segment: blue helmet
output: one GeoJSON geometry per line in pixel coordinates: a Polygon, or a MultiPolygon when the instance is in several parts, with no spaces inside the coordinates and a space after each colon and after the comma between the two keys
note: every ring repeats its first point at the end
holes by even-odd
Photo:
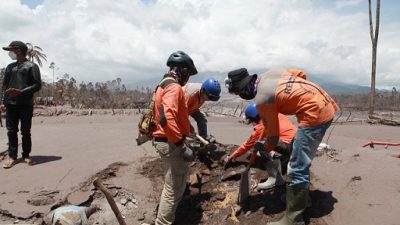
{"type": "Polygon", "coordinates": [[[256,108],[256,104],[255,103],[251,103],[248,105],[247,106],[245,110],[245,115],[246,119],[254,119],[258,118],[259,115],[256,108]]]}
{"type": "Polygon", "coordinates": [[[201,87],[205,92],[209,100],[214,101],[218,101],[220,97],[221,89],[220,83],[215,79],[210,78],[212,79],[207,79],[207,80],[203,82],[201,87]]]}

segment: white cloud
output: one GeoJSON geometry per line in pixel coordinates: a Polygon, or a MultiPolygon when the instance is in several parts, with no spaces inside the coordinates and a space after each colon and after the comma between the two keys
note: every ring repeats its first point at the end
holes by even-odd
{"type": "MultiPolygon", "coordinates": [[[[170,53],[177,50],[187,51],[194,60],[199,71],[225,72],[240,67],[248,67],[250,72],[278,66],[303,68],[308,72],[322,77],[327,76],[346,82],[369,85],[370,78],[371,44],[369,34],[367,11],[349,14],[337,14],[337,10],[326,8],[315,8],[313,1],[299,0],[284,1],[264,0],[243,2],[239,0],[213,1],[199,0],[194,1],[172,0],[146,1],[120,0],[116,1],[102,0],[47,0],[33,10],[20,4],[18,0],[7,0],[0,5],[0,44],[7,45],[11,40],[18,39],[41,46],[48,57],[49,62],[43,66],[42,73],[50,78],[52,73],[48,66],[53,60],[60,69],[55,72],[59,77],[64,73],[70,73],[77,81],[103,81],[121,77],[124,83],[161,76],[166,69],[165,62],[170,53]]],[[[398,37],[400,36],[399,21],[393,21],[392,24],[382,25],[378,48],[378,67],[377,84],[384,86],[394,83],[400,86],[400,78],[396,74],[399,69],[400,54],[398,37]]],[[[360,4],[360,1],[337,1],[335,7],[340,8],[346,6],[360,4]]],[[[0,60],[4,66],[10,61],[5,53],[0,55],[0,60]]]]}
{"type": "Polygon", "coordinates": [[[337,7],[338,9],[350,6],[354,6],[358,5],[363,2],[365,3],[365,1],[363,0],[342,0],[335,2],[336,9],[337,7]]]}

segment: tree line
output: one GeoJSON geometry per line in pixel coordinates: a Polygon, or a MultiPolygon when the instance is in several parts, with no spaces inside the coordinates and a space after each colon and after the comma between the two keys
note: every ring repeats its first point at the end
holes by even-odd
{"type": "Polygon", "coordinates": [[[42,89],[38,92],[37,97],[42,100],[51,99],[51,104],[60,105],[68,104],[75,108],[107,109],[118,108],[122,109],[131,108],[141,108],[146,107],[152,96],[152,90],[148,88],[137,88],[133,90],[127,89],[120,78],[109,81],[101,82],[87,82],[89,83],[82,82],[78,84],[76,80],[68,74],[64,74],[63,77],[55,82],[54,86],[51,84],[43,82],[42,89]],[[54,96],[50,95],[54,92],[54,96]]]}
{"type": "MultiPolygon", "coordinates": [[[[43,80],[41,90],[35,94],[35,103],[39,105],[63,105],[67,104],[74,108],[108,109],[117,108],[123,109],[128,108],[140,108],[147,107],[152,95],[153,90],[149,88],[137,87],[133,90],[126,88],[121,79],[117,78],[113,80],[102,82],[83,82],[77,83],[76,79],[68,74],[64,74],[61,79],[58,79],[54,84],[45,82],[43,80]]],[[[0,86],[2,85],[4,77],[4,68],[0,70],[0,86]]]]}
{"type": "MultiPolygon", "coordinates": [[[[371,96],[368,92],[364,94],[341,94],[333,95],[333,97],[342,109],[350,109],[362,111],[370,110],[370,106],[368,103],[370,100],[371,96]]],[[[375,92],[375,98],[374,109],[382,111],[400,111],[400,93],[394,86],[391,91],[385,91],[375,92]]]]}
{"type": "MultiPolygon", "coordinates": [[[[143,108],[147,107],[152,97],[153,89],[146,87],[137,87],[134,89],[128,89],[122,82],[121,78],[117,78],[113,80],[102,82],[82,82],[78,83],[74,78],[68,74],[64,74],[61,79],[58,79],[54,84],[45,82],[42,82],[42,88],[35,96],[35,100],[36,104],[45,105],[63,105],[67,104],[74,108],[109,109],[113,109],[143,108]]],[[[368,110],[368,103],[370,99],[370,94],[338,94],[333,96],[342,109],[368,110]]],[[[391,91],[377,92],[375,96],[375,110],[387,110],[400,111],[400,93],[394,86],[391,91]]],[[[4,68],[0,70],[0,87],[4,77],[4,68]]]]}

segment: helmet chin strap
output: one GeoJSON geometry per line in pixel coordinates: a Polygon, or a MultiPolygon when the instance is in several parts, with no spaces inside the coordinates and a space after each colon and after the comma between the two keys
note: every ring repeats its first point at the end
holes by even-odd
{"type": "Polygon", "coordinates": [[[175,67],[171,68],[169,72],[178,82],[181,86],[183,86],[187,83],[189,79],[189,75],[185,76],[183,72],[182,73],[182,68],[178,67],[175,67]]]}
{"type": "Polygon", "coordinates": [[[178,82],[182,85],[180,86],[183,86],[187,83],[189,79],[189,75],[185,75],[183,74],[179,77],[182,79],[178,82]]]}

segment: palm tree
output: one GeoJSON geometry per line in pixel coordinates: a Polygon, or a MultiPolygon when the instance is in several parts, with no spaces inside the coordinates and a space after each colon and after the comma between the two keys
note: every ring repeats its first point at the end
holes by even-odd
{"type": "Polygon", "coordinates": [[[27,55],[29,60],[33,62],[36,61],[40,67],[41,65],[42,67],[42,60],[47,61],[47,55],[42,52],[43,50],[38,46],[34,46],[30,43],[26,43],[26,44],[28,48],[27,55]]]}

